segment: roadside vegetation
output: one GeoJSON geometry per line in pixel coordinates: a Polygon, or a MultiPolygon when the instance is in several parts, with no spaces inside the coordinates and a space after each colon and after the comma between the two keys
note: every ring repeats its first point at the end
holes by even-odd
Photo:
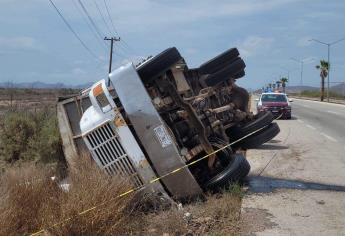
{"type": "Polygon", "coordinates": [[[320,99],[322,101],[324,100],[325,92],[325,79],[328,75],[329,69],[329,62],[328,62],[324,60],[320,60],[320,64],[318,65],[316,65],[316,69],[320,71],[321,84],[321,88],[320,99]]]}
{"type": "Polygon", "coordinates": [[[50,164],[55,164],[61,167],[64,165],[64,159],[55,110],[50,107],[45,107],[40,110],[32,111],[19,110],[6,112],[0,121],[0,157],[2,164],[2,171],[9,166],[22,164],[28,162],[50,164]]]}
{"type": "MultiPolygon", "coordinates": [[[[305,90],[301,92],[301,96],[316,98],[320,98],[321,96],[321,92],[319,91],[305,90]]],[[[330,98],[339,99],[345,99],[345,95],[333,92],[334,91],[330,91],[329,94],[330,98]]]]}
{"type": "Polygon", "coordinates": [[[59,96],[67,96],[71,94],[75,94],[77,91],[73,89],[21,89],[9,87],[5,88],[0,88],[0,175],[7,167],[16,166],[29,163],[43,163],[47,165],[52,165],[58,167],[59,171],[64,172],[65,164],[56,115],[56,101],[59,96]]]}
{"type": "Polygon", "coordinates": [[[1,176],[0,199],[0,235],[27,235],[45,228],[47,235],[161,235],[165,233],[171,235],[234,235],[239,233],[240,204],[242,195],[241,188],[236,185],[223,193],[208,196],[204,199],[182,207],[173,204],[163,209],[148,210],[142,207],[140,200],[134,194],[130,194],[125,197],[116,198],[116,196],[128,190],[130,186],[127,181],[118,177],[110,177],[100,170],[85,156],[77,167],[71,170],[69,177],[70,189],[66,192],[66,186],[61,188],[56,181],[51,178],[55,171],[45,165],[26,165],[9,169],[1,176]],[[93,206],[98,207],[90,211],[85,211],[93,206]],[[77,215],[84,211],[83,215],[77,215]]]}

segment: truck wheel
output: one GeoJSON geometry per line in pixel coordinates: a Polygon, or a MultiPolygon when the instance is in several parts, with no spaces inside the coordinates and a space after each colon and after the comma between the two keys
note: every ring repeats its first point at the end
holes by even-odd
{"type": "Polygon", "coordinates": [[[261,128],[270,124],[274,119],[274,117],[270,111],[263,111],[265,112],[260,112],[254,116],[254,120],[251,121],[243,125],[239,125],[231,127],[226,130],[226,133],[231,140],[235,140],[244,136],[261,128]]]}
{"type": "Polygon", "coordinates": [[[233,154],[233,159],[230,163],[225,169],[215,176],[210,179],[210,180],[206,182],[205,187],[205,189],[214,191],[222,189],[228,187],[230,183],[234,182],[238,182],[242,180],[243,180],[243,178],[247,176],[250,170],[250,166],[248,162],[242,154],[233,154]]]}
{"type": "Polygon", "coordinates": [[[227,65],[231,64],[239,55],[237,48],[232,48],[222,53],[208,61],[202,64],[199,68],[200,73],[205,74],[212,74],[220,70],[226,66],[227,65]]]}
{"type": "Polygon", "coordinates": [[[178,51],[175,47],[171,47],[173,48],[169,48],[150,59],[137,67],[137,71],[140,77],[144,83],[148,82],[157,77],[161,75],[170,69],[170,67],[177,63],[178,61],[182,59],[182,57],[178,51]]]}
{"type": "Polygon", "coordinates": [[[233,145],[234,148],[251,149],[256,148],[269,141],[275,137],[280,131],[280,129],[277,123],[271,123],[269,126],[262,130],[257,133],[256,133],[233,145]]]}
{"type": "Polygon", "coordinates": [[[232,77],[235,79],[238,79],[244,77],[245,75],[245,71],[244,70],[242,71],[232,77]]]}
{"type": "Polygon", "coordinates": [[[231,78],[235,75],[239,73],[244,70],[245,66],[246,66],[244,62],[241,58],[238,58],[232,63],[226,66],[220,70],[215,73],[208,76],[205,80],[206,85],[209,86],[214,86],[221,82],[225,81],[231,78]]]}

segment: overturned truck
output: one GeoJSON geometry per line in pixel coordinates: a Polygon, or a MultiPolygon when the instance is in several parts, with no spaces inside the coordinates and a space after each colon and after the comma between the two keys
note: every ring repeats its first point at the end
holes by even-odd
{"type": "Polygon", "coordinates": [[[130,179],[134,187],[140,187],[161,176],[165,177],[149,185],[144,191],[150,193],[167,194],[174,198],[182,199],[200,195],[203,191],[215,190],[226,187],[231,182],[240,181],[249,173],[250,165],[242,154],[237,150],[254,148],[268,141],[280,132],[270,112],[264,112],[254,115],[248,110],[249,96],[248,92],[234,83],[244,75],[245,64],[236,48],[230,49],[203,64],[198,68],[188,68],[187,64],[176,48],[170,48],[136,66],[130,63],[115,70],[109,75],[109,83],[105,80],[98,81],[79,95],[68,98],[61,98],[58,104],[58,119],[66,157],[70,165],[78,165],[78,158],[86,157],[80,153],[89,153],[98,166],[110,175],[121,175],[130,179]],[[196,163],[185,168],[190,163],[196,163]]]}

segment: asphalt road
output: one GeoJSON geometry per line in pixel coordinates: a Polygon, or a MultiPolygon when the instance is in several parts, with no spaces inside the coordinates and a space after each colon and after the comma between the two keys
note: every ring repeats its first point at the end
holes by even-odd
{"type": "MultiPolygon", "coordinates": [[[[340,143],[345,148],[345,105],[333,104],[306,100],[294,99],[292,103],[293,115],[299,122],[303,123],[309,128],[315,130],[319,132],[321,136],[325,137],[331,141],[340,143]]],[[[341,151],[345,151],[345,149],[341,151]]]]}
{"type": "MultiPolygon", "coordinates": [[[[247,150],[247,158],[251,165],[250,177],[248,181],[248,191],[243,200],[242,205],[243,235],[345,235],[345,138],[345,105],[328,104],[312,101],[294,99],[292,106],[292,120],[277,120],[281,131],[274,139],[257,149],[247,150]]],[[[255,108],[254,101],[251,108],[255,108]]]]}

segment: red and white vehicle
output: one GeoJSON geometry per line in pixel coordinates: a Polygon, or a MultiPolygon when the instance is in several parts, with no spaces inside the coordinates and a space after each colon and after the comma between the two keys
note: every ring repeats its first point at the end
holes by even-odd
{"type": "Polygon", "coordinates": [[[267,93],[262,93],[259,99],[257,99],[258,103],[257,104],[257,108],[258,112],[265,111],[269,111],[276,117],[280,117],[278,116],[282,115],[282,118],[289,119],[291,119],[291,114],[292,114],[291,110],[291,106],[290,102],[292,102],[292,100],[288,98],[286,94],[282,93],[278,93],[271,92],[267,93]]]}

